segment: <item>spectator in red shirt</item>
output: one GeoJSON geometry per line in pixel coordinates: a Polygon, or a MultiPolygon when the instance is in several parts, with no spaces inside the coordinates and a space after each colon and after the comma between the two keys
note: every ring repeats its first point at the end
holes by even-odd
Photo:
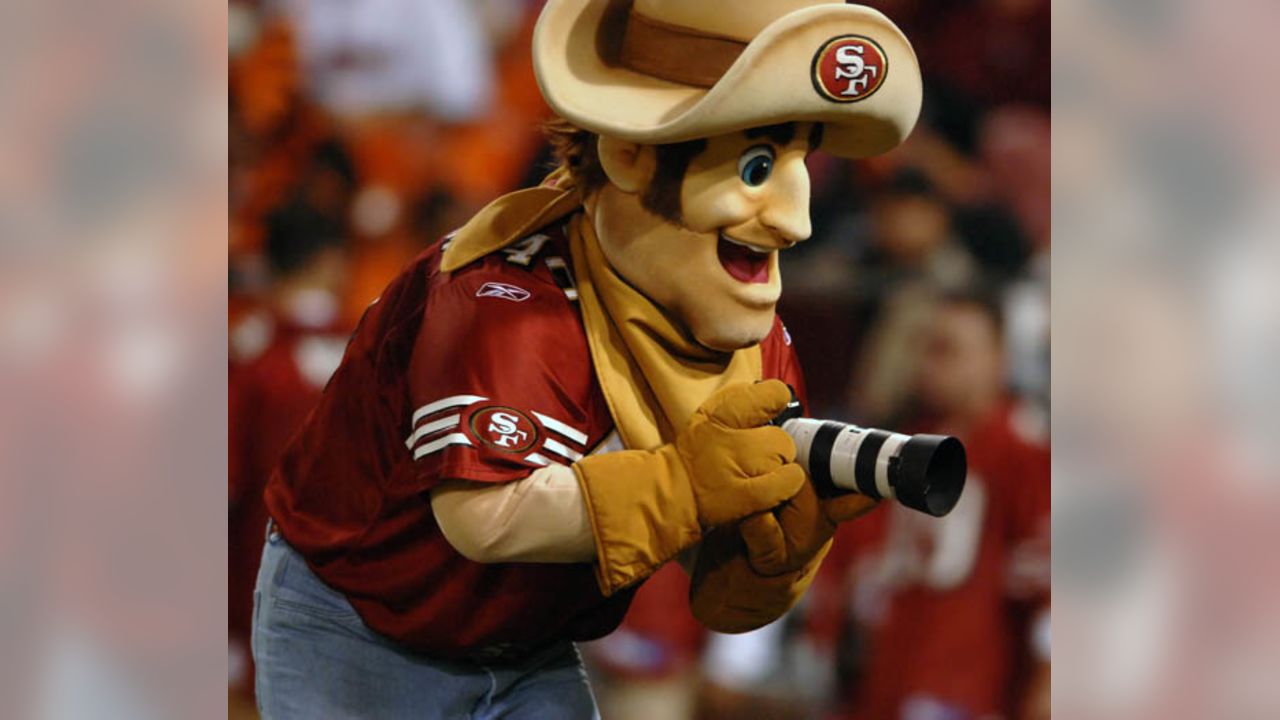
{"type": "Polygon", "coordinates": [[[273,277],[273,288],[267,308],[249,315],[234,327],[231,340],[233,360],[229,382],[229,619],[231,684],[239,689],[251,686],[249,649],[254,587],[268,517],[262,495],[266,480],[280,453],[320,397],[321,391],[340,361],[349,331],[338,323],[341,294],[346,282],[346,245],[344,229],[305,203],[294,203],[274,212],[267,221],[266,253],[273,277]]]}
{"type": "Polygon", "coordinates": [[[1030,411],[1007,394],[999,306],[974,293],[947,295],[935,310],[926,336],[915,393],[923,420],[915,430],[953,434],[964,441],[970,465],[965,491],[954,512],[937,520],[889,503],[865,522],[843,526],[834,548],[856,553],[841,559],[854,580],[848,601],[856,626],[852,635],[862,635],[867,650],[859,665],[865,669],[847,691],[847,718],[887,720],[1048,717],[1047,695],[1049,588],[1049,451],[1030,411]]]}

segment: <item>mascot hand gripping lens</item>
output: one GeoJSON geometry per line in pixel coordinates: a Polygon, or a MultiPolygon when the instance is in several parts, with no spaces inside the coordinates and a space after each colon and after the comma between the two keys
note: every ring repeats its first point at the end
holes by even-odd
{"type": "MultiPolygon", "coordinates": [[[[419,715],[433,707],[462,707],[511,678],[501,697],[535,699],[555,717],[591,717],[590,693],[567,681],[579,667],[571,642],[604,636],[619,624],[636,586],[668,561],[681,561],[692,577],[691,610],[709,628],[737,633],[774,621],[796,602],[812,581],[838,523],[857,517],[888,493],[816,492],[787,429],[771,424],[805,388],[789,337],[774,311],[782,290],[778,255],[810,238],[808,155],[816,150],[855,159],[887,152],[909,135],[920,109],[921,81],[914,51],[896,25],[874,9],[828,1],[549,0],[539,18],[532,47],[538,84],[559,119],[550,127],[562,166],[541,185],[498,198],[452,235],[428,248],[369,308],[317,410],[290,447],[266,490],[274,531],[264,558],[255,642],[259,694],[266,716],[327,716],[335,695],[360,687],[368,716],[419,715]],[[303,603],[289,582],[304,583],[334,609],[349,609],[360,633],[308,632],[284,621],[272,595],[303,603]],[[359,653],[361,662],[329,662],[345,653],[359,653]],[[448,667],[447,683],[427,676],[448,667]]],[[[805,465],[837,445],[816,429],[805,436],[805,465]]],[[[823,460],[827,491],[841,485],[836,460],[823,460]]]]}

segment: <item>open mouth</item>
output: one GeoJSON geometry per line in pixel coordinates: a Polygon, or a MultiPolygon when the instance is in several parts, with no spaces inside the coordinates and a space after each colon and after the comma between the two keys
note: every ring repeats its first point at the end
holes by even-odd
{"type": "Polygon", "coordinates": [[[719,261],[729,275],[742,283],[767,283],[769,279],[769,263],[772,251],[760,249],[728,238],[724,233],[720,233],[717,248],[719,261]]]}

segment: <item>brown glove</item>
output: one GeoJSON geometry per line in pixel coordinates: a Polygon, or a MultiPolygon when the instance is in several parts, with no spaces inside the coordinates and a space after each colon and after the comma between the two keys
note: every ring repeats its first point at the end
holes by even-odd
{"type": "Polygon", "coordinates": [[[805,567],[830,540],[840,522],[854,519],[868,512],[877,505],[877,501],[864,495],[850,494],[826,500],[819,499],[811,483],[805,483],[800,492],[774,510],[746,517],[739,525],[745,545],[748,562],[757,573],[764,576],[775,576],[798,571],[805,567]]]}
{"type": "Polygon", "coordinates": [[[808,484],[803,469],[794,463],[795,447],[789,436],[780,428],[764,426],[790,402],[790,390],[780,380],[724,388],[705,402],[675,442],[651,451],[631,450],[583,458],[574,465],[590,517],[597,551],[597,580],[605,596],[647,576],[684,549],[699,541],[705,528],[725,524],[774,507],[808,484]]]}
{"type": "Polygon", "coordinates": [[[796,603],[808,588],[829,548],[838,523],[860,517],[875,507],[876,501],[862,495],[848,495],[826,500],[819,499],[810,483],[806,482],[799,493],[774,510],[750,516],[739,523],[737,534],[730,525],[704,536],[693,575],[690,596],[691,610],[697,619],[712,630],[729,633],[745,632],[765,625],[780,617],[796,603]]]}
{"type": "Polygon", "coordinates": [[[706,535],[701,544],[692,577],[689,602],[692,613],[702,624],[714,631],[726,633],[741,633],[756,629],[776,620],[799,601],[812,582],[830,545],[829,541],[821,545],[806,564],[798,570],[772,576],[761,575],[753,569],[747,559],[747,551],[737,527],[728,526],[715,529],[706,535]]]}

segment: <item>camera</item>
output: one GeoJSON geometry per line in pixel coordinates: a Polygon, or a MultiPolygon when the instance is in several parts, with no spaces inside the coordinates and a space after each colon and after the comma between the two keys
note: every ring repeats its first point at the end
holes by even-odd
{"type": "Polygon", "coordinates": [[[794,440],[797,450],[797,461],[808,473],[820,498],[827,498],[849,493],[860,493],[876,499],[891,498],[909,508],[937,517],[945,516],[956,506],[965,484],[967,462],[964,446],[956,437],[926,434],[909,435],[833,421],[804,418],[793,390],[793,401],[772,423],[786,431],[794,440]]]}

